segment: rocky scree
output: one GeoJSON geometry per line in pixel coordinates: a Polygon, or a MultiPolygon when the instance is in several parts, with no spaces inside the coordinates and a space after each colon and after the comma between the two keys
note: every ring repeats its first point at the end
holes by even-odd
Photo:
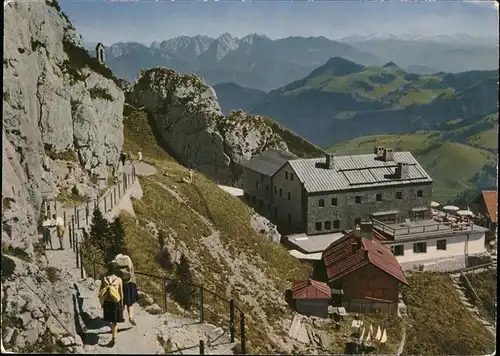
{"type": "Polygon", "coordinates": [[[226,117],[222,114],[214,90],[203,82],[201,78],[195,75],[182,74],[166,68],[155,68],[142,71],[129,97],[134,106],[143,106],[152,118],[164,144],[171,154],[183,164],[198,170],[221,184],[239,185],[241,170],[240,163],[271,147],[289,153],[286,143],[266,123],[263,117],[248,115],[240,111],[233,112],[226,117]]]}

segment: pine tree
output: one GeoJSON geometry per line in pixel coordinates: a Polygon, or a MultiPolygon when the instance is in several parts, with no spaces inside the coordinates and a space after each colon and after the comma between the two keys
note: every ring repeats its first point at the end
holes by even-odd
{"type": "Polygon", "coordinates": [[[190,269],[189,263],[187,259],[183,254],[180,259],[180,262],[176,266],[176,270],[174,282],[172,288],[172,293],[175,300],[183,307],[188,308],[192,305],[193,301],[196,296],[197,292],[196,287],[193,286],[194,280],[192,275],[190,269]]]}
{"type": "Polygon", "coordinates": [[[109,228],[109,224],[98,207],[94,211],[91,225],[90,236],[89,235],[91,245],[99,248],[102,252],[106,251],[107,243],[107,236],[109,228]]]}
{"type": "Polygon", "coordinates": [[[117,254],[121,253],[122,249],[125,245],[125,232],[120,217],[114,219],[114,220],[109,226],[108,230],[106,234],[107,240],[107,245],[106,252],[105,256],[106,262],[112,261],[117,254]]]}
{"type": "Polygon", "coordinates": [[[160,267],[169,272],[173,270],[174,265],[172,261],[172,257],[168,248],[164,248],[157,254],[156,258],[157,262],[160,266],[160,267]]]}
{"type": "Polygon", "coordinates": [[[166,236],[165,236],[166,234],[164,230],[160,230],[158,233],[158,240],[160,247],[160,251],[162,251],[163,250],[165,246],[166,236]]]}

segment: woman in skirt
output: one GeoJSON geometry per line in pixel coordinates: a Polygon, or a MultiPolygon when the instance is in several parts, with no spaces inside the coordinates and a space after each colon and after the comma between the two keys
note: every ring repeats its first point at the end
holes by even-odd
{"type": "Polygon", "coordinates": [[[103,319],[111,324],[111,329],[112,339],[109,346],[113,346],[116,341],[118,331],[117,327],[117,323],[123,321],[123,304],[124,302],[123,285],[122,281],[120,277],[116,275],[115,271],[115,267],[113,264],[109,264],[108,266],[106,275],[102,278],[100,290],[100,297],[104,288],[109,285],[113,286],[118,291],[119,297],[119,301],[113,301],[108,298],[103,297],[101,303],[103,310],[103,319]]]}
{"type": "MultiPolygon", "coordinates": [[[[128,318],[130,323],[135,326],[137,324],[133,318],[133,306],[138,300],[138,294],[135,275],[134,272],[134,267],[130,257],[127,255],[127,251],[125,247],[122,248],[122,253],[116,256],[113,262],[114,262],[117,268],[117,274],[122,278],[123,284],[123,290],[124,300],[123,307],[127,309],[128,318]]],[[[123,314],[125,311],[123,309],[123,314]]]]}

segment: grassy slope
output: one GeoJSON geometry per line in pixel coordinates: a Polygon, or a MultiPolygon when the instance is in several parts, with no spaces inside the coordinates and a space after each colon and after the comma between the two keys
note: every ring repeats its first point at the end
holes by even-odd
{"type": "MultiPolygon", "coordinates": [[[[278,347],[272,340],[266,326],[282,338],[291,318],[291,312],[284,304],[284,290],[289,287],[289,279],[306,277],[309,271],[280,246],[270,242],[261,235],[254,232],[249,225],[250,211],[242,202],[220,189],[206,177],[195,172],[193,185],[179,182],[188,175],[188,170],[176,162],[158,146],[144,114],[133,114],[124,120],[125,150],[134,152],[141,147],[146,160],[158,167],[158,175],[141,179],[145,197],[134,203],[138,224],[130,217],[125,217],[127,240],[137,270],[157,274],[164,273],[155,259],[159,249],[158,240],[146,226],[151,222],[159,229],[165,230],[169,234],[167,245],[174,256],[176,250],[186,254],[199,282],[203,282],[206,287],[228,297],[233,296],[246,314],[247,336],[252,351],[276,351],[278,347]],[[208,238],[212,232],[205,219],[220,233],[220,242],[208,238]],[[176,191],[185,202],[180,202],[165,187],[176,191]],[[219,257],[211,254],[218,249],[220,253],[219,257]]],[[[228,305],[206,294],[205,313],[207,321],[226,326],[228,317],[228,305]]],[[[161,288],[153,281],[141,277],[138,283],[149,291],[160,295],[161,288]]]]}
{"type": "Polygon", "coordinates": [[[380,67],[369,67],[360,72],[338,76],[334,75],[334,70],[326,70],[319,75],[309,78],[303,86],[290,92],[284,94],[291,95],[311,89],[334,93],[348,93],[356,97],[360,100],[377,100],[382,102],[391,103],[394,108],[400,109],[413,104],[427,104],[442,94],[446,94],[450,95],[454,93],[454,88],[427,88],[428,83],[438,83],[443,79],[439,76],[424,75],[412,80],[405,79],[406,73],[399,68],[393,67],[384,68],[380,67]],[[392,79],[380,82],[380,76],[392,77],[392,79]]]}
{"type": "Polygon", "coordinates": [[[460,143],[439,141],[439,131],[434,131],[405,134],[374,136],[367,136],[332,146],[329,151],[341,150],[339,154],[372,153],[374,145],[382,145],[395,148],[396,151],[407,150],[411,151],[434,180],[433,199],[444,203],[454,197],[462,191],[473,188],[472,177],[485,165],[494,158],[489,152],[460,143]]]}
{"type": "Polygon", "coordinates": [[[449,276],[429,273],[415,273],[408,278],[410,286],[403,290],[403,297],[408,310],[409,324],[406,335],[404,355],[465,355],[490,354],[495,348],[495,340],[464,306],[461,302],[449,276]]]}
{"type": "Polygon", "coordinates": [[[497,295],[497,272],[495,269],[491,269],[482,273],[472,274],[467,275],[468,278],[476,292],[481,300],[478,304],[478,308],[485,319],[493,323],[495,322],[496,310],[494,302],[497,295]]]}

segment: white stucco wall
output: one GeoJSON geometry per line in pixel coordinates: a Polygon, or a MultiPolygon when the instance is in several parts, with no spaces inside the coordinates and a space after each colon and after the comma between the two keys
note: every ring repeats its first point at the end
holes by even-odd
{"type": "MultiPolygon", "coordinates": [[[[443,259],[460,256],[464,256],[467,237],[467,233],[458,233],[451,236],[446,236],[429,239],[424,239],[416,241],[410,241],[401,243],[395,242],[387,245],[387,247],[404,244],[404,256],[395,256],[399,263],[403,263],[421,261],[433,259],[443,259]],[[413,253],[413,244],[419,242],[427,242],[427,253],[413,253]],[[437,250],[437,240],[446,239],[446,250],[437,250]]],[[[468,255],[483,253],[485,252],[485,232],[469,232],[468,255]]]]}

